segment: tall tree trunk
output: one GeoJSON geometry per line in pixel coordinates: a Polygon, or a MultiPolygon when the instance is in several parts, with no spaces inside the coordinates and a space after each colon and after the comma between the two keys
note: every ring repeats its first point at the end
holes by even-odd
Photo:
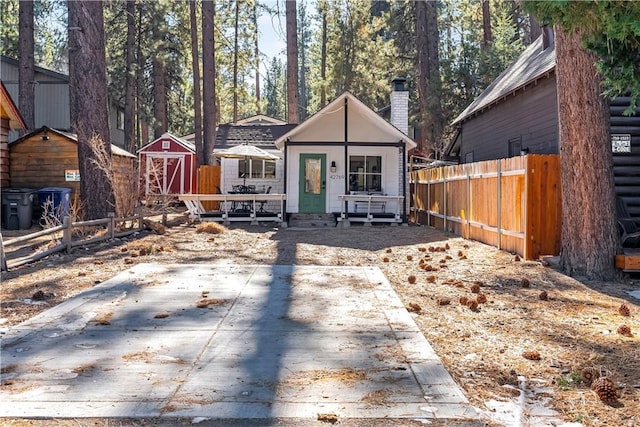
{"type": "Polygon", "coordinates": [[[485,50],[489,47],[493,40],[492,35],[490,13],[490,0],[482,0],[482,9],[483,31],[483,38],[482,49],[485,50]]]}
{"type": "Polygon", "coordinates": [[[255,74],[255,83],[256,105],[256,114],[261,114],[261,103],[260,80],[260,62],[259,41],[258,20],[257,5],[257,1],[253,1],[253,14],[252,18],[255,32],[254,37],[255,74]]]}
{"type": "Polygon", "coordinates": [[[167,115],[167,73],[165,59],[162,53],[164,46],[163,40],[164,34],[161,33],[161,27],[158,21],[166,19],[160,15],[158,11],[154,11],[154,23],[152,27],[152,37],[156,45],[156,53],[153,57],[153,99],[154,121],[154,137],[158,138],[168,130],[167,115]]]}
{"type": "MultiPolygon", "coordinates": [[[[149,123],[147,111],[142,115],[142,106],[143,102],[139,101],[137,105],[136,118],[136,142],[137,146],[143,146],[148,142],[149,136],[148,123],[149,123]]],[[[145,70],[145,58],[142,50],[143,28],[145,17],[143,7],[138,7],[137,22],[136,52],[137,62],[137,70],[145,70]]],[[[136,93],[139,100],[144,96],[144,73],[139,71],[136,75],[136,93]]]]}
{"type": "Polygon", "coordinates": [[[198,167],[202,165],[206,164],[204,156],[203,147],[202,122],[202,106],[201,93],[200,68],[198,42],[198,30],[196,8],[196,1],[189,1],[190,17],[191,52],[192,56],[193,79],[194,93],[194,125],[195,139],[196,161],[198,167]]]}
{"type": "Polygon", "coordinates": [[[19,74],[18,78],[19,98],[19,109],[28,131],[35,129],[35,83],[34,60],[34,3],[31,1],[20,1],[19,4],[19,74]]]}
{"type": "Polygon", "coordinates": [[[211,164],[213,160],[212,156],[215,143],[216,133],[217,104],[215,81],[216,77],[215,58],[215,37],[214,33],[215,5],[213,0],[202,0],[202,34],[203,56],[203,153],[205,164],[211,164]]]}
{"type": "Polygon", "coordinates": [[[437,23],[437,1],[415,1],[416,37],[418,72],[418,82],[421,138],[418,142],[418,150],[424,154],[428,154],[439,151],[442,147],[441,136],[443,125],[443,115],[440,100],[441,88],[439,66],[439,56],[438,49],[439,39],[437,23]]]}
{"type": "Polygon", "coordinates": [[[594,66],[597,58],[581,46],[582,35],[581,31],[571,34],[567,33],[560,27],[556,27],[556,72],[559,122],[562,198],[562,238],[561,263],[565,272],[574,275],[584,275],[592,279],[610,279],[615,276],[614,257],[620,240],[617,234],[612,152],[609,135],[608,104],[602,93],[599,76],[594,66]]]}
{"type": "Polygon", "coordinates": [[[297,34],[297,2],[294,0],[285,1],[286,5],[286,20],[287,74],[287,105],[288,123],[299,123],[298,112],[298,57],[297,34]]]}
{"type": "Polygon", "coordinates": [[[441,139],[444,126],[444,119],[441,102],[442,96],[442,88],[440,70],[439,43],[440,44],[438,25],[438,0],[426,1],[427,38],[428,54],[429,82],[428,113],[430,117],[429,139],[433,149],[440,155],[444,147],[444,143],[441,139]]]}
{"type": "Polygon", "coordinates": [[[125,49],[126,53],[125,99],[124,114],[124,146],[130,152],[135,152],[136,144],[135,131],[136,99],[136,37],[135,0],[126,0],[127,38],[125,49]]]}
{"type": "Polygon", "coordinates": [[[80,196],[88,219],[105,218],[110,211],[115,209],[114,197],[111,180],[109,178],[111,153],[107,90],[105,46],[103,20],[103,6],[101,1],[85,0],[68,0],[69,85],[71,128],[77,134],[79,167],[81,179],[80,184],[80,196]],[[96,137],[100,142],[98,149],[103,150],[110,164],[96,165],[97,158],[95,149],[96,137]]]}
{"type": "Polygon", "coordinates": [[[327,54],[327,37],[328,39],[327,30],[327,7],[326,3],[323,3],[322,14],[322,23],[321,46],[321,71],[320,108],[324,107],[327,103],[326,94],[326,76],[327,54]]]}
{"type": "Polygon", "coordinates": [[[233,123],[237,123],[238,119],[238,62],[239,50],[238,46],[239,42],[239,27],[238,29],[239,22],[239,0],[235,0],[235,10],[234,33],[234,51],[233,74],[233,123]]]}
{"type": "Polygon", "coordinates": [[[307,69],[306,58],[306,54],[308,47],[308,38],[306,35],[309,30],[305,27],[308,23],[305,4],[301,1],[299,12],[300,23],[299,30],[298,42],[300,46],[299,53],[300,58],[299,71],[299,97],[298,120],[303,121],[307,116],[308,103],[306,75],[307,69]]]}

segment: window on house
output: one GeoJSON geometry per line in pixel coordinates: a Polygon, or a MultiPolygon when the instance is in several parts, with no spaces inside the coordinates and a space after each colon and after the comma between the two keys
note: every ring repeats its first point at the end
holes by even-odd
{"type": "Polygon", "coordinates": [[[116,128],[120,130],[124,130],[124,118],[125,120],[124,110],[120,109],[117,109],[116,114],[116,128]]]}
{"type": "Polygon", "coordinates": [[[163,140],[162,143],[162,148],[163,150],[167,150],[170,149],[170,141],[166,140],[163,140]]]}
{"type": "Polygon", "coordinates": [[[382,156],[350,156],[349,161],[349,181],[350,191],[382,191],[382,156]]]}
{"type": "Polygon", "coordinates": [[[246,159],[240,159],[238,165],[238,178],[244,178],[246,173],[246,178],[261,179],[276,179],[276,162],[271,160],[246,159]]]}
{"type": "Polygon", "coordinates": [[[521,153],[522,146],[522,142],[521,137],[519,137],[515,138],[509,139],[508,143],[509,157],[519,156],[521,153]]]}

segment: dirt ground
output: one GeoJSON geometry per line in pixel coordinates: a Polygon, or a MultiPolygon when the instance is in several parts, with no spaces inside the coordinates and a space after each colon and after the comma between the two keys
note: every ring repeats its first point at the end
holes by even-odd
{"type": "MultiPolygon", "coordinates": [[[[13,326],[139,263],[220,263],[377,266],[381,268],[420,328],[473,405],[485,413],[485,421],[489,426],[511,425],[510,413],[516,413],[523,420],[549,408],[558,412],[557,419],[589,426],[640,426],[640,302],[627,293],[640,289],[639,277],[625,276],[615,283],[587,282],[568,277],[537,261],[528,261],[486,245],[418,226],[398,227],[385,226],[317,229],[311,230],[277,229],[270,225],[228,227],[216,235],[188,222],[184,214],[171,215],[164,233],[148,230],[131,237],[74,249],[70,254],[60,253],[2,274],[0,328],[13,326]],[[583,377],[592,368],[615,381],[618,397],[616,402],[602,403],[583,377]],[[623,323],[631,328],[631,337],[617,333],[623,323]],[[628,317],[618,312],[623,302],[631,310],[628,317]]],[[[27,425],[24,420],[0,420],[10,425],[27,425]]],[[[87,424],[74,420],[73,425],[107,425],[95,420],[87,424]]]]}

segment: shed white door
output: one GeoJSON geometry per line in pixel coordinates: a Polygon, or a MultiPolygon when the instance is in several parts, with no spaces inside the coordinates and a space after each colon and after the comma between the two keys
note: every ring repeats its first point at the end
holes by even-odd
{"type": "Polygon", "coordinates": [[[184,174],[185,168],[185,159],[184,155],[167,154],[150,154],[147,155],[146,168],[146,185],[145,189],[147,195],[156,195],[183,194],[185,190],[184,174]]]}

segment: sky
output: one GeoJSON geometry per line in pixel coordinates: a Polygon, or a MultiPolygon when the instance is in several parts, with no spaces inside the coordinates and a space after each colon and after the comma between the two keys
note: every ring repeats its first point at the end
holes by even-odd
{"type": "MultiPolygon", "coordinates": [[[[282,55],[283,59],[285,57],[286,39],[286,25],[284,16],[273,16],[273,17],[266,13],[258,18],[259,38],[259,50],[270,59],[277,55],[282,55]]],[[[276,7],[276,1],[264,2],[271,7],[276,7]]],[[[283,7],[282,1],[281,6],[283,7]]]]}

